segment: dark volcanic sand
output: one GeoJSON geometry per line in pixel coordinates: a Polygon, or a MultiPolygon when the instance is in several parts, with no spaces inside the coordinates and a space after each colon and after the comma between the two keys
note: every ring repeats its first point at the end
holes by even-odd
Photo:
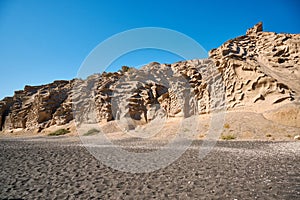
{"type": "Polygon", "coordinates": [[[240,141],[232,142],[219,142],[211,153],[204,160],[199,160],[197,146],[202,142],[197,142],[175,162],[167,167],[151,173],[135,174],[117,171],[105,166],[98,161],[78,142],[67,139],[38,140],[34,141],[17,139],[13,140],[0,140],[0,199],[22,198],[27,199],[39,198],[44,199],[89,199],[93,198],[108,199],[236,199],[300,199],[300,142],[244,142],[240,141]]]}

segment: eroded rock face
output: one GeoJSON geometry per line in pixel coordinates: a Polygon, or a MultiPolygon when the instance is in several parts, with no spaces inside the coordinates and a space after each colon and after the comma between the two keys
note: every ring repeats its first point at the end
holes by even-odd
{"type": "Polygon", "coordinates": [[[14,96],[11,98],[6,98],[2,100],[0,104],[1,106],[0,116],[2,118],[0,126],[1,130],[8,130],[20,128],[25,129],[42,129],[50,126],[50,125],[67,123],[72,119],[67,117],[67,112],[68,108],[66,108],[67,100],[71,90],[72,86],[72,81],[56,81],[50,84],[39,86],[25,86],[24,90],[16,91],[14,96]],[[58,113],[64,113],[64,118],[57,117],[62,115],[58,113]]]}
{"type": "Polygon", "coordinates": [[[11,97],[7,97],[5,98],[1,101],[0,102],[0,129],[1,131],[4,124],[9,113],[11,107],[13,103],[13,98],[11,97]]]}
{"type": "Polygon", "coordinates": [[[74,85],[72,93],[73,97],[71,99],[73,103],[73,110],[76,117],[76,122],[94,123],[104,121],[108,121],[113,120],[112,112],[111,107],[111,97],[114,83],[119,80],[123,73],[114,72],[116,73],[112,73],[96,74],[91,76],[86,79],[88,80],[78,80],[74,85]]]}
{"type": "Polygon", "coordinates": [[[300,78],[299,74],[300,66],[299,60],[300,52],[300,34],[278,34],[271,32],[262,32],[262,24],[260,23],[253,28],[248,30],[246,36],[242,36],[228,41],[218,48],[210,51],[210,58],[213,59],[217,67],[222,73],[226,87],[227,105],[229,109],[240,107],[256,108],[261,111],[269,109],[272,105],[294,100],[299,94],[300,78]]]}
{"type": "Polygon", "coordinates": [[[262,32],[263,30],[263,26],[262,22],[257,23],[254,27],[253,27],[247,30],[246,35],[251,35],[259,33],[257,32],[262,32]]]}
{"type": "Polygon", "coordinates": [[[210,51],[208,59],[183,61],[172,64],[151,63],[138,70],[132,69],[111,73],[95,74],[84,80],[76,79],[69,81],[56,81],[50,84],[39,86],[25,86],[24,90],[15,92],[15,96],[4,98],[0,103],[0,130],[10,130],[19,128],[38,131],[53,125],[63,125],[72,121],[75,115],[77,123],[95,123],[126,119],[137,124],[148,123],[157,118],[183,116],[187,117],[196,114],[207,113],[225,107],[229,110],[244,109],[260,112],[264,112],[287,103],[299,101],[300,85],[299,64],[300,34],[278,34],[270,32],[263,32],[262,22],[247,31],[246,35],[228,41],[218,48],[210,51]]]}

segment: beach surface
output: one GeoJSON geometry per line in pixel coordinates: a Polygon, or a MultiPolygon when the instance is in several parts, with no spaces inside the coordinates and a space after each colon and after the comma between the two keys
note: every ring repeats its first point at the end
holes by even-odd
{"type": "MultiPolygon", "coordinates": [[[[138,173],[122,172],[111,168],[103,164],[92,156],[77,137],[54,137],[1,138],[0,143],[0,199],[12,199],[16,198],[27,199],[151,199],[276,199],[300,199],[300,142],[258,141],[218,141],[212,151],[204,159],[199,159],[199,149],[201,141],[195,141],[182,156],[173,163],[166,167],[150,173],[138,173]]],[[[138,141],[132,140],[121,141],[125,147],[129,147],[138,141]]],[[[142,147],[136,147],[135,151],[143,151],[142,147]]],[[[106,146],[101,148],[110,148],[106,146]]]]}

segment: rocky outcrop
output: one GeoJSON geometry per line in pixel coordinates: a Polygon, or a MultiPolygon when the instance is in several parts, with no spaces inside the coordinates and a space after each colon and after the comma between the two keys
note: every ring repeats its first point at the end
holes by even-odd
{"type": "Polygon", "coordinates": [[[2,130],[2,126],[3,127],[7,117],[10,111],[10,109],[13,103],[13,98],[11,97],[7,97],[5,98],[1,101],[0,102],[0,130],[2,130]]]}
{"type": "Polygon", "coordinates": [[[21,128],[22,129],[33,129],[40,130],[48,127],[55,124],[63,124],[67,123],[72,120],[71,107],[66,105],[70,104],[67,101],[72,88],[72,81],[54,81],[53,83],[45,85],[39,86],[25,86],[24,90],[16,91],[14,96],[11,98],[7,98],[3,99],[0,103],[1,107],[0,114],[1,118],[2,118],[0,126],[1,130],[9,130],[21,128]]]}
{"type": "Polygon", "coordinates": [[[262,22],[257,23],[254,27],[253,27],[247,30],[246,35],[251,35],[259,33],[257,32],[262,32],[263,30],[263,26],[262,22]]]}
{"type": "Polygon", "coordinates": [[[299,94],[299,82],[300,78],[299,74],[300,66],[299,60],[300,52],[300,34],[278,34],[271,32],[262,32],[262,23],[260,23],[248,30],[246,35],[225,42],[221,47],[210,51],[210,58],[214,60],[216,66],[222,74],[226,88],[227,105],[229,109],[240,107],[245,107],[262,111],[269,109],[272,105],[281,103],[284,101],[293,101],[299,94]]]}
{"type": "Polygon", "coordinates": [[[122,76],[122,72],[116,72],[114,73],[110,73],[96,74],[88,77],[87,80],[76,80],[72,92],[72,98],[74,115],[77,117],[76,121],[82,121],[90,123],[94,123],[100,121],[109,121],[113,119],[111,105],[112,85],[122,76]],[[94,110],[96,112],[90,112],[94,110]]]}
{"type": "MultiPolygon", "coordinates": [[[[284,115],[285,109],[281,107],[287,103],[299,101],[300,87],[299,62],[300,34],[278,34],[270,32],[263,32],[263,25],[259,23],[247,31],[246,35],[228,41],[218,48],[210,51],[208,59],[183,61],[172,64],[151,63],[138,70],[125,67],[120,72],[96,74],[90,76],[85,80],[76,79],[69,81],[56,81],[50,84],[39,86],[25,86],[24,90],[16,91],[13,97],[4,98],[0,103],[0,130],[12,130],[16,129],[35,130],[39,131],[50,126],[67,124],[75,118],[75,123],[91,123],[106,122],[112,120],[122,120],[133,129],[138,125],[144,124],[160,118],[182,116],[187,117],[195,114],[208,113],[214,110],[225,108],[229,110],[235,110],[239,109],[263,112],[273,109],[277,106],[282,108],[277,112],[266,112],[265,117],[275,120],[284,115]]],[[[289,109],[289,113],[294,113],[295,119],[299,119],[299,112],[289,109]]],[[[286,117],[286,124],[291,124],[290,117],[286,117]]]]}

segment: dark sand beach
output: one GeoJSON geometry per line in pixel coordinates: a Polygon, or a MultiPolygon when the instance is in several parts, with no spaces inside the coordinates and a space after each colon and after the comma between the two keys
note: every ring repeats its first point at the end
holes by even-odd
{"type": "Polygon", "coordinates": [[[76,138],[59,137],[51,139],[40,138],[36,139],[0,139],[0,199],[12,199],[16,198],[27,199],[152,199],[275,199],[300,199],[300,142],[223,141],[219,141],[211,152],[202,160],[198,159],[198,147],[202,142],[196,142],[177,160],[167,167],[150,173],[133,174],[118,171],[106,166],[93,157],[80,143],[76,138]]]}

